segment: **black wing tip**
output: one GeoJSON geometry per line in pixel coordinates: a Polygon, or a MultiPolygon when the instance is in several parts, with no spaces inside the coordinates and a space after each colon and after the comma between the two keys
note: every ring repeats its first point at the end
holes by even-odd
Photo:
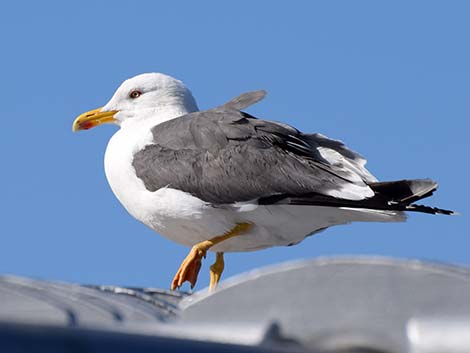
{"type": "Polygon", "coordinates": [[[368,184],[376,194],[378,193],[390,201],[394,201],[408,205],[409,205],[417,201],[431,196],[438,188],[438,183],[431,179],[428,178],[424,179],[406,179],[394,181],[376,182],[368,184]]]}
{"type": "Polygon", "coordinates": [[[460,215],[459,213],[451,210],[443,209],[435,207],[428,206],[416,204],[411,204],[406,207],[406,211],[418,212],[432,214],[453,215],[460,215]]]}
{"type": "Polygon", "coordinates": [[[435,207],[417,204],[410,204],[399,202],[384,202],[383,198],[375,199],[374,198],[356,201],[352,200],[339,199],[334,197],[322,195],[315,193],[309,193],[304,195],[300,195],[278,194],[258,199],[258,203],[261,205],[286,204],[292,205],[334,207],[345,207],[367,209],[372,209],[390,211],[406,211],[432,214],[455,215],[459,215],[459,213],[454,211],[435,207]]]}

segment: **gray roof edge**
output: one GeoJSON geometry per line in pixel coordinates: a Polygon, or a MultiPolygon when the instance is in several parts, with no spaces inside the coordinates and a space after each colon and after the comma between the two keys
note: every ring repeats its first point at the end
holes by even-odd
{"type": "Polygon", "coordinates": [[[199,290],[181,300],[179,304],[180,309],[184,310],[213,295],[224,290],[232,288],[246,282],[255,280],[263,276],[277,273],[281,273],[309,266],[322,266],[344,264],[353,264],[392,266],[396,267],[400,266],[415,270],[424,269],[438,273],[453,274],[459,276],[463,276],[467,278],[470,276],[470,267],[460,264],[451,264],[434,260],[428,260],[408,258],[397,258],[385,256],[369,255],[336,255],[334,256],[322,256],[312,259],[299,259],[282,263],[278,263],[251,270],[231,277],[221,282],[214,292],[209,291],[208,287],[199,290]]]}

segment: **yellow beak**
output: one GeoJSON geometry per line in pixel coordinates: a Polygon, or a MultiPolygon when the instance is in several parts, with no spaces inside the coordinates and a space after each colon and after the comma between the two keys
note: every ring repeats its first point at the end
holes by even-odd
{"type": "Polygon", "coordinates": [[[99,109],[92,110],[84,113],[78,116],[73,123],[72,131],[75,132],[82,130],[87,130],[102,124],[109,123],[113,123],[117,120],[113,116],[119,111],[108,111],[102,112],[100,107],[99,109]]]}

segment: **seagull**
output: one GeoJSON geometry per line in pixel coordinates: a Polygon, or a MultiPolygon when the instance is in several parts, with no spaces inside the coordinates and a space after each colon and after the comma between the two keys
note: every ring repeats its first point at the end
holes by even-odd
{"type": "Polygon", "coordinates": [[[200,111],[191,92],[181,81],[162,73],[144,73],[124,81],[111,98],[103,107],[79,115],[73,123],[72,131],[87,130],[102,124],[113,124],[121,128],[110,138],[105,155],[105,173],[112,190],[117,198],[132,216],[166,238],[192,248],[171,282],[171,290],[179,289],[186,281],[195,286],[202,261],[209,250],[215,252],[215,262],[210,268],[210,289],[215,289],[224,269],[224,253],[253,251],[275,246],[290,246],[301,242],[307,237],[333,226],[359,221],[366,222],[400,222],[406,220],[405,211],[451,215],[452,211],[416,204],[418,200],[429,197],[439,185],[431,179],[400,180],[380,182],[365,168],[366,160],[341,142],[318,133],[304,133],[285,123],[259,119],[242,110],[264,99],[266,92],[261,90],[245,93],[213,109],[200,111]]]}

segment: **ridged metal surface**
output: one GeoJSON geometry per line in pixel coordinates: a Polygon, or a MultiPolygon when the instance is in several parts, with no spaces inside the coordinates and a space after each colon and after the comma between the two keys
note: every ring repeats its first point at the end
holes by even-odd
{"type": "MultiPolygon", "coordinates": [[[[99,337],[107,337],[107,341],[98,346],[105,350],[113,339],[128,337],[129,351],[144,337],[159,338],[154,342],[166,342],[178,351],[178,343],[205,342],[201,352],[212,344],[236,349],[241,345],[263,350],[308,351],[360,352],[366,348],[381,352],[429,352],[427,332],[435,332],[437,327],[453,336],[470,329],[470,272],[468,268],[416,261],[369,257],[365,258],[329,258],[285,264],[235,277],[222,283],[217,291],[211,294],[205,290],[191,294],[155,289],[127,288],[112,286],[88,286],[36,280],[11,276],[0,277],[0,346],[6,342],[4,337],[29,337],[28,332],[49,332],[52,344],[55,338],[52,331],[71,338],[76,333],[79,340],[88,335],[99,341],[99,337]]],[[[440,340],[448,345],[447,352],[452,352],[452,341],[440,340]]],[[[454,352],[466,351],[462,346],[454,352]]]]}

